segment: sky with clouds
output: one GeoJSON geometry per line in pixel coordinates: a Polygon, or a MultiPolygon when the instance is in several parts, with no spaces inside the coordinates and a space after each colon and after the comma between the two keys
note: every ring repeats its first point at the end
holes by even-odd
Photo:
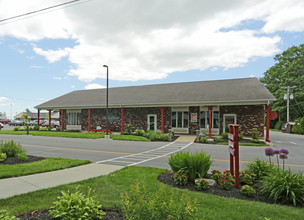
{"type": "MultiPolygon", "coordinates": [[[[9,116],[20,112],[27,108],[33,110],[36,105],[74,90],[104,88],[106,84],[106,70],[103,65],[109,65],[110,87],[207,80],[228,79],[250,77],[262,77],[264,72],[274,64],[273,57],[289,47],[303,43],[304,29],[304,0],[232,0],[228,1],[224,0],[120,0],[116,1],[96,0],[81,0],[74,4],[0,23],[0,75],[1,79],[0,102],[0,112],[5,112],[9,116]]],[[[47,1],[31,0],[1,0],[0,4],[1,12],[0,20],[66,2],[69,0],[51,0],[47,1]]]]}

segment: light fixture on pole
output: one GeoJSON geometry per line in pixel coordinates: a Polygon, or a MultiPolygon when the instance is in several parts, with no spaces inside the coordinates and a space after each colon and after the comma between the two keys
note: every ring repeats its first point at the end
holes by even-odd
{"type": "Polygon", "coordinates": [[[107,120],[106,127],[106,135],[108,135],[108,126],[109,122],[108,113],[108,69],[109,69],[107,65],[103,65],[103,67],[107,68],[107,75],[106,86],[107,84],[106,89],[106,116],[107,120]]]}

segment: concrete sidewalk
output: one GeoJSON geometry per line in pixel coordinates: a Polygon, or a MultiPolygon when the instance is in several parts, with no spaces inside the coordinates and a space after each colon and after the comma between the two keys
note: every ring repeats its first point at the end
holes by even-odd
{"type": "Polygon", "coordinates": [[[123,166],[112,165],[106,164],[99,164],[91,163],[91,164],[55,171],[43,173],[24,176],[4,179],[0,179],[0,199],[7,198],[13,196],[38,190],[57,186],[59,185],[71,183],[103,175],[106,175],[115,171],[123,168],[123,166]]]}

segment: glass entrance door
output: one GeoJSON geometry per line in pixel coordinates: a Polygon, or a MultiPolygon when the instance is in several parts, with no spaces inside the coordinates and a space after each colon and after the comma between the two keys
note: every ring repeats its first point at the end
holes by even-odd
{"type": "Polygon", "coordinates": [[[228,133],[229,133],[229,124],[236,124],[236,114],[224,114],[223,117],[223,132],[228,133]]]}
{"type": "Polygon", "coordinates": [[[149,114],[147,117],[147,130],[149,130],[156,131],[157,129],[157,115],[155,114],[149,114]]]}

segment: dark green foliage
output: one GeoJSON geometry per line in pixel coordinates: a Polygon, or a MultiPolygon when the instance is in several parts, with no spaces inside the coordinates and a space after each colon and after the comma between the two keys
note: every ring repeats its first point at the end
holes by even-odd
{"type": "Polygon", "coordinates": [[[90,187],[87,196],[78,191],[78,186],[75,193],[70,193],[69,191],[65,192],[61,192],[62,195],[58,197],[57,196],[58,200],[52,203],[54,204],[49,212],[53,218],[58,218],[63,220],[76,219],[82,220],[91,219],[102,219],[102,217],[105,213],[101,209],[101,204],[95,200],[95,197],[91,196],[90,197],[91,189],[90,187]]]}
{"type": "Polygon", "coordinates": [[[300,118],[295,121],[295,125],[292,127],[292,133],[300,134],[304,134],[304,117],[303,117],[301,118],[300,118]]]}
{"type": "Polygon", "coordinates": [[[159,139],[159,135],[154,132],[155,131],[149,130],[145,132],[144,136],[151,140],[151,141],[155,141],[159,139]]]}
{"type": "Polygon", "coordinates": [[[205,177],[208,171],[213,163],[209,155],[203,152],[199,153],[195,153],[195,154],[187,152],[178,152],[170,157],[168,161],[169,164],[173,172],[177,172],[181,169],[183,169],[188,173],[189,177],[189,181],[193,181],[197,177],[205,177]]]}
{"type": "Polygon", "coordinates": [[[125,132],[129,135],[132,133],[132,125],[131,124],[127,124],[124,131],[125,132]]]}
{"type": "Polygon", "coordinates": [[[304,179],[303,172],[299,172],[297,173],[290,170],[275,169],[275,170],[265,177],[262,181],[262,192],[269,196],[272,200],[277,201],[287,204],[293,204],[295,207],[297,204],[304,205],[304,179]]]}
{"type": "Polygon", "coordinates": [[[201,137],[200,141],[203,143],[207,143],[208,142],[208,138],[206,137],[201,137]]]}
{"type": "Polygon", "coordinates": [[[174,173],[173,179],[174,177],[174,182],[179,185],[183,186],[188,184],[189,176],[187,173],[187,170],[183,168],[178,171],[179,172],[174,173]]]}
{"type": "Polygon", "coordinates": [[[139,136],[142,136],[146,133],[144,131],[140,129],[136,129],[135,132],[135,134],[139,136]]]}
{"type": "Polygon", "coordinates": [[[245,169],[249,171],[254,178],[256,180],[260,180],[262,179],[274,170],[274,168],[273,166],[268,164],[264,161],[257,158],[254,161],[247,164],[247,169],[245,169]]]}
{"type": "Polygon", "coordinates": [[[0,144],[0,152],[5,153],[7,157],[17,157],[19,153],[20,154],[25,154],[25,149],[23,149],[20,143],[16,143],[12,140],[10,141],[1,141],[0,144]]]}
{"type": "Polygon", "coordinates": [[[294,96],[297,103],[293,100],[291,100],[291,105],[296,105],[294,104],[300,103],[300,105],[293,106],[295,107],[290,109],[290,117],[295,118],[299,117],[298,113],[301,112],[300,109],[304,109],[304,91],[303,87],[304,83],[304,44],[299,45],[291,47],[286,50],[280,54],[278,54],[274,57],[276,64],[273,66],[264,73],[264,77],[260,81],[264,83],[268,90],[276,97],[276,101],[272,103],[271,109],[280,112],[280,117],[286,119],[286,100],[284,100],[284,96],[287,92],[285,87],[290,86],[294,86],[291,92],[294,96]]]}
{"type": "Polygon", "coordinates": [[[258,129],[257,128],[253,128],[252,131],[252,140],[255,139],[259,139],[258,129]]]}
{"type": "Polygon", "coordinates": [[[168,134],[161,134],[159,137],[161,141],[168,141],[168,134]]]}
{"type": "Polygon", "coordinates": [[[207,182],[205,178],[201,178],[197,180],[195,184],[195,187],[199,190],[205,191],[205,190],[209,189],[209,185],[208,180],[207,182]]]}
{"type": "Polygon", "coordinates": [[[283,121],[279,121],[276,123],[274,128],[277,130],[281,130],[282,126],[284,123],[283,121]]]}
{"type": "Polygon", "coordinates": [[[222,138],[224,139],[228,139],[228,133],[221,133],[222,138]]]}
{"type": "Polygon", "coordinates": [[[0,213],[0,219],[3,220],[15,220],[18,218],[14,218],[16,217],[10,215],[6,210],[2,210],[1,208],[0,213]]]}
{"type": "Polygon", "coordinates": [[[37,125],[36,124],[33,128],[33,130],[37,130],[35,131],[39,130],[39,126],[37,125]]]}
{"type": "Polygon", "coordinates": [[[256,194],[256,190],[252,187],[248,185],[244,185],[244,187],[243,185],[240,191],[240,193],[248,197],[252,197],[256,194]]]}
{"type": "Polygon", "coordinates": [[[14,131],[19,131],[20,130],[20,126],[16,126],[15,128],[14,126],[14,131]]]}
{"type": "Polygon", "coordinates": [[[198,205],[196,200],[189,197],[187,192],[183,192],[177,191],[173,189],[168,190],[162,183],[155,192],[151,192],[147,187],[145,183],[137,183],[129,187],[131,188],[124,193],[121,193],[121,201],[122,209],[124,216],[127,220],[141,220],[143,219],[147,220],[170,219],[197,219],[197,215],[198,205]]]}

